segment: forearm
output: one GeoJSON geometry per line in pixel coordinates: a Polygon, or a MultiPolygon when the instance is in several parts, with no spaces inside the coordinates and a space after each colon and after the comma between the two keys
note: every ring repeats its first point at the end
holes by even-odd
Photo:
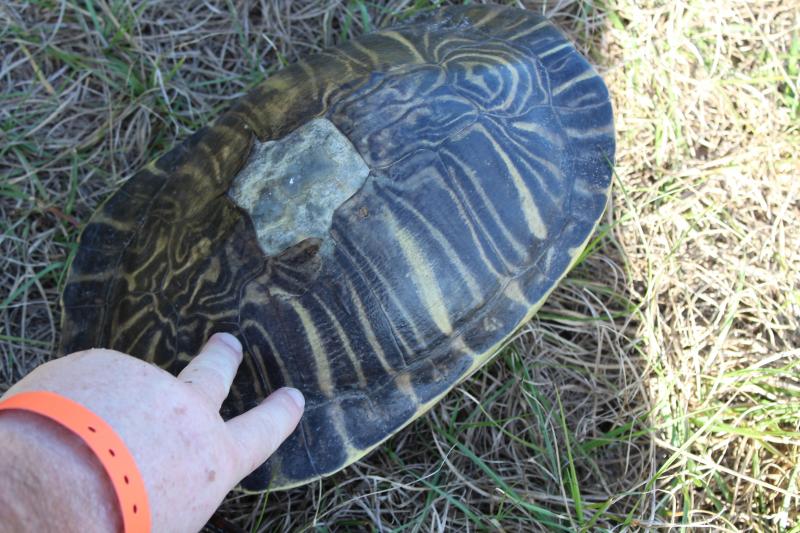
{"type": "Polygon", "coordinates": [[[0,413],[0,510],[0,532],[37,531],[95,531],[99,532],[120,531],[121,523],[113,488],[100,463],[81,439],[56,423],[32,413],[9,411],[0,413]]]}
{"type": "MultiPolygon", "coordinates": [[[[128,494],[126,510],[138,516],[141,521],[148,519],[154,532],[199,532],[230,489],[239,481],[267,459],[298,425],[305,403],[299,390],[282,388],[274,392],[254,408],[226,422],[218,413],[243,358],[241,343],[230,334],[215,334],[177,377],[143,361],[115,351],[94,349],[67,355],[39,366],[9,390],[10,395],[47,390],[76,402],[101,419],[120,439],[134,461],[120,486],[144,484],[144,494],[128,494]]],[[[123,517],[111,482],[100,461],[83,441],[55,422],[35,414],[14,410],[0,411],[0,533],[24,531],[93,532],[121,531],[123,517]]]]}

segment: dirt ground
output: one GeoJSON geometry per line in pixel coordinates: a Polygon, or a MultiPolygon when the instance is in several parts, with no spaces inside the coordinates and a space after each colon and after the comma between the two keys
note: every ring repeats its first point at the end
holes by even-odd
{"type": "MultiPolygon", "coordinates": [[[[800,3],[796,0],[556,0],[508,3],[548,14],[562,27],[606,79],[614,102],[618,148],[613,197],[587,258],[572,271],[539,313],[498,357],[426,415],[363,460],[336,475],[306,487],[263,495],[229,494],[218,518],[247,531],[643,530],[800,531],[800,166],[800,3]]],[[[0,10],[0,393],[54,353],[59,333],[58,295],[79,231],[99,202],[143,165],[203,125],[253,85],[295,59],[439,4],[421,0],[342,1],[234,0],[209,2],[6,0],[0,10]]]]}

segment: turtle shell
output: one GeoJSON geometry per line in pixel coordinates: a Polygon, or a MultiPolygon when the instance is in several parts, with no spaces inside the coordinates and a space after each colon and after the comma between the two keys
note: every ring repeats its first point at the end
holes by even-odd
{"type": "Polygon", "coordinates": [[[243,482],[247,489],[288,488],[328,475],[357,460],[424,412],[465,377],[487,362],[520,325],[528,320],[580,254],[606,206],[615,147],[612,111],[604,81],[547,19],[518,9],[477,6],[443,8],[420,19],[366,36],[297,63],[268,78],[207,127],[132,177],[99,208],[83,231],[63,294],[62,352],[105,346],[141,357],[177,374],[214,331],[230,331],[242,341],[246,355],[222,412],[226,419],[255,406],[274,389],[287,385],[300,389],[308,400],[300,426],[271,459],[243,482]]]}

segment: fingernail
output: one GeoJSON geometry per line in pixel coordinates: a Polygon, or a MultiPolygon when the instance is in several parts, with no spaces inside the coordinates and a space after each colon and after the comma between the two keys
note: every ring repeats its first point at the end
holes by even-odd
{"type": "Polygon", "coordinates": [[[229,333],[218,333],[214,335],[221,341],[221,342],[229,347],[238,353],[242,353],[242,346],[240,342],[236,337],[229,333]]]}
{"type": "Polygon", "coordinates": [[[294,402],[301,410],[304,409],[305,401],[304,397],[300,391],[294,388],[289,387],[285,387],[281,389],[286,392],[290,396],[294,402]]]}

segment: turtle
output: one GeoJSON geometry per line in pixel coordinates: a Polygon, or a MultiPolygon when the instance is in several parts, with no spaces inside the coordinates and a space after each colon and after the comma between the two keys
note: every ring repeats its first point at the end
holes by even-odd
{"type": "Polygon", "coordinates": [[[81,233],[62,294],[62,354],[98,346],[134,354],[177,375],[214,331],[229,331],[241,340],[246,354],[221,413],[227,419],[253,407],[277,387],[294,386],[306,396],[306,409],[298,428],[269,460],[241,482],[248,491],[287,489],[330,475],[359,459],[428,410],[449,391],[490,360],[537,309],[580,256],[604,212],[609,196],[615,146],[613,115],[608,90],[598,73],[551,21],[531,12],[508,7],[478,5],[442,8],[307,57],[268,77],[205,127],[128,179],[97,209],[81,233]]]}

